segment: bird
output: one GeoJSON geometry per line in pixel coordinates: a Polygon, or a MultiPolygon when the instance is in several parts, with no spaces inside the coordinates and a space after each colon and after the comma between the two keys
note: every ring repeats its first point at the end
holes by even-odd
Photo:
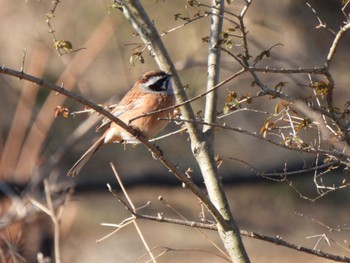
{"type": "MultiPolygon", "coordinates": [[[[155,114],[139,117],[142,115],[155,111],[167,108],[174,106],[176,101],[172,85],[172,75],[160,70],[146,72],[142,75],[111,112],[115,116],[125,123],[130,125],[140,135],[147,139],[152,138],[166,127],[169,122],[165,120],[159,120],[159,118],[167,117],[172,114],[172,108],[155,114]]],[[[139,143],[136,137],[129,133],[118,125],[105,117],[100,125],[96,130],[97,132],[110,125],[103,134],[80,158],[66,174],[73,177],[79,174],[82,169],[89,161],[94,154],[103,146],[110,143],[122,143],[122,142],[135,144],[139,143]]]]}

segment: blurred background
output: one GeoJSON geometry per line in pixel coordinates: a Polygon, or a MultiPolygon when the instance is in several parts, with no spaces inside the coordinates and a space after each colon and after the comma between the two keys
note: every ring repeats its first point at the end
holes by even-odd
{"type": "MultiPolygon", "coordinates": [[[[98,152],[77,178],[67,178],[66,173],[75,162],[98,137],[94,130],[100,120],[99,116],[88,114],[54,118],[56,106],[67,107],[70,112],[85,110],[82,105],[30,83],[0,74],[1,95],[0,100],[0,172],[2,199],[0,214],[2,251],[12,245],[30,262],[34,262],[39,250],[49,257],[52,252],[53,228],[49,217],[43,213],[34,213],[31,199],[46,203],[41,182],[47,177],[55,196],[67,196],[68,189],[75,189],[65,206],[61,226],[61,254],[63,262],[136,262],[146,251],[134,228],[130,225],[100,242],[95,242],[115,229],[99,225],[104,222],[118,224],[129,215],[121,203],[109,193],[106,183],[119,190],[117,181],[109,164],[113,162],[136,207],[152,202],[142,212],[156,215],[160,212],[169,217],[178,217],[157,198],[161,195],[188,219],[197,220],[201,209],[197,199],[172,175],[142,146],[108,145],[98,152]],[[24,205],[18,198],[22,192],[29,198],[24,205]]],[[[137,55],[144,49],[120,11],[110,8],[110,1],[62,1],[49,21],[51,28],[47,24],[47,15],[54,6],[50,1],[20,1],[2,0],[0,12],[0,64],[20,71],[22,66],[25,72],[78,93],[97,103],[107,105],[117,102],[129,89],[141,73],[158,68],[146,50],[142,52],[143,64],[137,55]],[[72,42],[74,52],[60,56],[56,50],[50,29],[54,31],[55,38],[72,42]]],[[[293,171],[312,164],[313,156],[283,149],[249,136],[237,132],[218,130],[215,143],[216,151],[222,161],[220,171],[234,215],[242,229],[272,236],[280,236],[288,241],[338,254],[349,256],[349,231],[330,231],[330,228],[349,228],[348,189],[335,191],[315,202],[309,201],[317,196],[312,173],[291,177],[286,181],[268,180],[258,176],[237,159],[247,162],[260,172],[293,171]],[[322,238],[323,233],[331,239],[330,246],[322,238]]],[[[314,14],[304,1],[277,0],[263,1],[255,0],[249,9],[246,18],[250,53],[256,56],[278,43],[282,44],[273,49],[270,57],[261,62],[260,66],[310,68],[323,65],[334,35],[325,28],[314,28],[319,24],[314,14]]],[[[163,39],[190,97],[200,94],[206,89],[206,66],[208,46],[204,40],[209,34],[210,17],[204,17],[165,35],[163,39]]],[[[166,247],[174,249],[159,258],[159,262],[224,262],[214,254],[221,254],[207,239],[220,243],[216,234],[205,230],[206,237],[187,227],[140,221],[140,226],[155,255],[166,247]]],[[[141,1],[159,31],[164,32],[184,23],[179,17],[191,18],[205,13],[205,8],[192,7],[185,1],[141,1]]],[[[253,262],[328,262],[319,258],[248,238],[243,239],[253,262]]],[[[178,133],[155,142],[181,170],[193,169],[191,176],[199,185],[204,184],[192,154],[186,133],[178,133]]],[[[336,81],[335,102],[341,108],[349,99],[348,82],[349,36],[346,36],[337,52],[332,73],[336,81]]],[[[340,0],[314,1],[308,1],[328,27],[336,31],[343,25],[344,17],[340,0]]],[[[304,88],[310,83],[307,75],[286,75],[260,74],[266,84],[273,86],[282,81],[287,83],[288,93],[297,98],[306,97],[310,91],[304,88]]],[[[247,74],[235,79],[219,89],[218,112],[223,110],[228,91],[234,91],[240,96],[252,96],[260,90],[251,84],[252,78],[247,74]]],[[[267,115],[241,110],[224,120],[226,124],[259,133],[267,115]]],[[[222,55],[222,81],[241,68],[227,55],[222,55]]],[[[259,99],[246,107],[265,112],[272,112],[277,102],[259,99]]],[[[238,14],[243,1],[233,1],[226,9],[238,14]]],[[[349,177],[342,171],[334,171],[330,180],[342,180],[349,177]]],[[[203,110],[204,98],[193,103],[194,110],[200,115],[203,110]]],[[[162,134],[182,129],[180,125],[171,123],[162,134]]],[[[235,27],[229,21],[225,21],[224,30],[235,27]]],[[[241,46],[233,45],[232,52],[238,53],[241,46]]],[[[146,262],[149,257],[143,257],[139,262],[146,262]]]]}

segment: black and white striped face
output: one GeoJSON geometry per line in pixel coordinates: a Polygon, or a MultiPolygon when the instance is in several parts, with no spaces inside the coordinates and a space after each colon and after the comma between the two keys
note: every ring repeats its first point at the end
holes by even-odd
{"type": "Polygon", "coordinates": [[[172,76],[162,71],[152,71],[143,75],[139,80],[139,81],[141,85],[141,90],[145,92],[171,94],[173,94],[172,83],[171,78],[172,76]]]}

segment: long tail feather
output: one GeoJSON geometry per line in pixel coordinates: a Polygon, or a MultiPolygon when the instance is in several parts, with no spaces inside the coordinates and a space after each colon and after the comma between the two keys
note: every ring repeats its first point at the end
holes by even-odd
{"type": "Polygon", "coordinates": [[[71,176],[73,177],[79,174],[81,170],[85,165],[91,158],[98,149],[103,145],[104,141],[104,136],[103,136],[93,144],[81,157],[73,166],[66,175],[71,176]]]}

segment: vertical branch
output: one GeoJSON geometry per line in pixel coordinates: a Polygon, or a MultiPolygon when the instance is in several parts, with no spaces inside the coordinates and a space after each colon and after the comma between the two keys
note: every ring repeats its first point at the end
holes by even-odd
{"type": "MultiPolygon", "coordinates": [[[[217,5],[216,8],[212,8],[211,13],[211,22],[209,44],[208,67],[208,72],[207,91],[212,89],[213,87],[217,85],[219,81],[220,65],[220,49],[216,48],[219,44],[220,39],[220,35],[222,31],[223,19],[224,1],[222,0],[217,4],[217,1],[213,0],[212,3],[213,6],[217,5]]],[[[217,90],[215,90],[207,94],[206,99],[204,121],[210,123],[214,123],[216,119],[217,108],[217,90]]],[[[203,130],[206,134],[207,141],[211,143],[214,139],[214,129],[209,126],[204,126],[204,130],[203,130]]]]}
{"type": "MultiPolygon", "coordinates": [[[[191,148],[194,156],[199,166],[204,179],[210,201],[221,215],[214,214],[222,241],[233,262],[250,262],[243,245],[238,227],[231,213],[223,188],[222,184],[217,173],[217,168],[212,149],[205,135],[199,128],[195,122],[188,122],[186,123],[191,141],[191,148]]],[[[120,5],[124,15],[132,25],[135,30],[151,52],[160,68],[166,71],[170,71],[174,76],[174,90],[178,104],[184,102],[187,98],[186,94],[176,73],[174,66],[154,25],[139,1],[133,0],[116,0],[120,5]]],[[[190,104],[186,104],[180,107],[183,119],[194,120],[195,116],[192,108],[190,104]]],[[[215,94],[208,102],[211,108],[215,107],[215,94]]],[[[220,5],[211,9],[217,8],[222,9],[219,13],[223,11],[223,0],[220,5]]],[[[220,27],[214,26],[217,22],[213,23],[213,30],[217,31],[220,27]]],[[[212,76],[213,80],[217,78],[213,73],[212,76]]],[[[217,37],[218,31],[212,34],[217,37]]],[[[206,116],[214,116],[212,112],[206,116]]],[[[213,37],[214,43],[217,41],[213,37]]]]}
{"type": "Polygon", "coordinates": [[[47,204],[48,206],[49,214],[53,223],[54,229],[54,247],[55,261],[56,263],[60,263],[61,262],[60,255],[60,219],[59,219],[54,206],[51,196],[50,187],[48,182],[45,178],[44,182],[44,186],[47,204]]]}
{"type": "MultiPolygon", "coordinates": [[[[242,242],[238,226],[232,215],[223,186],[218,174],[216,163],[213,163],[214,159],[214,138],[215,128],[212,126],[204,126],[203,130],[205,137],[205,150],[205,154],[200,154],[197,160],[200,164],[208,194],[210,199],[230,225],[228,229],[223,229],[222,226],[218,226],[219,233],[226,249],[234,262],[249,262],[249,259],[242,242]],[[212,169],[210,173],[208,173],[208,169],[212,169]],[[206,159],[208,155],[211,159],[206,159]]],[[[220,49],[216,48],[220,43],[220,38],[223,26],[224,0],[212,0],[209,46],[208,65],[208,73],[207,90],[211,90],[219,83],[220,63],[220,49]]],[[[217,112],[217,92],[216,90],[206,95],[205,114],[204,118],[206,123],[215,123],[217,112]]]]}
{"type": "Polygon", "coordinates": [[[43,212],[49,216],[53,224],[54,230],[54,253],[55,261],[56,263],[60,263],[61,261],[60,246],[60,230],[61,220],[63,215],[64,207],[67,203],[69,200],[71,193],[72,192],[67,192],[62,203],[62,205],[61,203],[57,209],[56,208],[54,202],[52,198],[52,192],[51,192],[49,183],[47,179],[45,179],[44,182],[44,186],[45,196],[47,204],[47,206],[46,206],[40,202],[35,199],[28,196],[27,197],[29,201],[30,202],[36,207],[43,212]]]}

